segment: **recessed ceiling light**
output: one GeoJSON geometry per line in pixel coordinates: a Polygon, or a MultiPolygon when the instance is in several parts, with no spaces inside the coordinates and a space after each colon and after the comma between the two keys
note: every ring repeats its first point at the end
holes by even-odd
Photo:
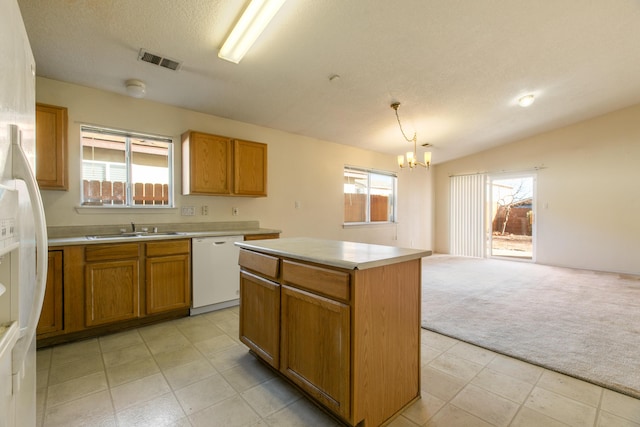
{"type": "Polygon", "coordinates": [[[523,96],[518,99],[518,104],[522,107],[527,107],[531,105],[533,103],[535,99],[535,95],[533,94],[528,94],[523,96]]]}

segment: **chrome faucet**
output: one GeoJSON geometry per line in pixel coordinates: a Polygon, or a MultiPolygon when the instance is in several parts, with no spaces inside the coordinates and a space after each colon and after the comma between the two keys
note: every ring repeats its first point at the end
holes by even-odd
{"type": "Polygon", "coordinates": [[[134,232],[135,234],[136,230],[135,223],[133,222],[131,222],[132,232],[134,232]]]}

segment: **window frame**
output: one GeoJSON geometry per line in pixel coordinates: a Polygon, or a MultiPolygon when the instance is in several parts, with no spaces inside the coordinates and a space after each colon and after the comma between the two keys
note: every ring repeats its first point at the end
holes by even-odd
{"type": "Polygon", "coordinates": [[[344,192],[344,178],[346,173],[350,171],[356,173],[367,174],[365,218],[365,221],[351,221],[347,222],[343,203],[343,227],[397,224],[398,198],[398,174],[395,172],[349,165],[343,166],[343,201],[345,195],[350,193],[344,192]],[[372,174],[387,176],[392,178],[391,210],[390,214],[391,218],[387,221],[371,221],[371,189],[372,191],[371,178],[372,174]]]}
{"type": "MultiPolygon", "coordinates": [[[[126,130],[91,124],[80,124],[80,188],[79,192],[80,208],[127,209],[125,210],[140,209],[159,209],[163,210],[170,209],[175,209],[174,151],[175,145],[172,137],[161,135],[126,130]],[[126,179],[126,200],[121,204],[94,204],[84,200],[84,161],[83,154],[83,132],[89,132],[108,135],[125,138],[124,163],[126,179]],[[131,139],[141,139],[150,140],[167,144],[167,172],[168,196],[167,204],[135,204],[132,188],[134,183],[132,181],[132,144],[131,139]]],[[[100,162],[106,164],[109,162],[100,162]]]]}

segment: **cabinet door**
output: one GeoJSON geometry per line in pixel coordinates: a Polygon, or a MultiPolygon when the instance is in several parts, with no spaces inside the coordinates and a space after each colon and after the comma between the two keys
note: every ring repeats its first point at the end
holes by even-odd
{"type": "Polygon", "coordinates": [[[67,109],[63,107],[59,107],[41,104],[36,104],[36,178],[41,189],[58,190],[68,190],[67,144],[67,109]]]}
{"type": "Polygon", "coordinates": [[[85,273],[85,318],[86,326],[96,326],[139,317],[139,263],[137,259],[128,260],[87,263],[85,273]]]}
{"type": "Polygon", "coordinates": [[[234,194],[248,196],[267,196],[267,144],[241,140],[234,140],[234,194]]]}
{"type": "Polygon", "coordinates": [[[183,177],[183,194],[231,194],[232,167],[231,158],[231,140],[226,137],[219,136],[196,132],[188,132],[182,135],[183,177]]]}
{"type": "Polygon", "coordinates": [[[37,335],[48,334],[63,330],[63,251],[48,251],[48,263],[46,287],[41,313],[37,327],[37,335]]]}
{"type": "Polygon", "coordinates": [[[177,309],[190,307],[191,303],[190,260],[190,255],[183,254],[177,255],[147,258],[146,263],[146,314],[152,314],[177,309]]]}
{"type": "Polygon", "coordinates": [[[240,276],[240,340],[270,365],[277,369],[279,365],[280,345],[279,335],[280,319],[280,285],[276,283],[242,270],[240,276]]]}
{"type": "Polygon", "coordinates": [[[331,410],[348,419],[350,412],[350,327],[349,306],[339,302],[284,285],[282,286],[281,351],[280,371],[290,379],[331,410]]]}

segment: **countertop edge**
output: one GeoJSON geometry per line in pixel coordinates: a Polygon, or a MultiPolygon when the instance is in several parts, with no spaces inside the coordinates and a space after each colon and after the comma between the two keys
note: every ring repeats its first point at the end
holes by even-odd
{"type": "Polygon", "coordinates": [[[175,235],[154,235],[150,232],[148,235],[133,237],[121,237],[94,239],[88,239],[85,235],[69,237],[48,238],[48,246],[52,247],[59,246],[86,245],[109,243],[119,243],[138,242],[160,240],[172,240],[189,238],[233,236],[238,235],[273,234],[281,234],[282,230],[273,229],[260,228],[256,229],[243,229],[233,230],[181,232],[175,235]]]}
{"type": "MultiPolygon", "coordinates": [[[[282,250],[266,247],[260,244],[260,240],[246,242],[236,242],[235,245],[244,249],[256,251],[270,255],[315,263],[350,270],[362,270],[418,259],[432,255],[432,250],[426,250],[398,248],[393,247],[399,250],[412,251],[409,253],[391,256],[384,258],[373,259],[370,261],[356,262],[333,257],[321,256],[312,256],[285,250],[282,250]]],[[[365,242],[360,245],[368,245],[365,242]]],[[[381,245],[371,245],[375,247],[381,245]]],[[[284,241],[287,239],[278,239],[284,241]]],[[[261,241],[267,243],[269,241],[261,241]]]]}

